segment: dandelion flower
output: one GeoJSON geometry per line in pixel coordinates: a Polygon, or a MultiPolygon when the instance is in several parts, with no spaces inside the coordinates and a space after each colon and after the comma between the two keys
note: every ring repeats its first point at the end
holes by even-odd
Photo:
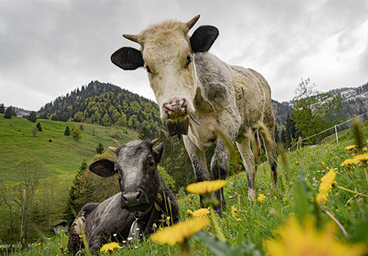
{"type": "Polygon", "coordinates": [[[368,164],[368,154],[366,153],[358,155],[355,156],[351,159],[346,159],[341,165],[341,166],[353,164],[353,163],[356,164],[362,163],[364,164],[368,164]]]}
{"type": "Polygon", "coordinates": [[[325,226],[321,231],[317,232],[316,230],[314,221],[308,217],[304,222],[304,227],[299,224],[298,220],[294,217],[289,217],[284,225],[278,229],[279,236],[273,240],[266,240],[265,243],[266,250],[270,256],[277,256],[281,255],[286,256],[302,256],[306,255],[321,256],[343,256],[347,255],[352,256],[366,255],[367,249],[365,245],[361,243],[355,244],[346,244],[340,241],[335,238],[336,230],[335,226],[331,223],[325,226]]]}
{"type": "Polygon", "coordinates": [[[161,244],[166,244],[173,245],[177,243],[182,244],[188,241],[191,237],[193,235],[200,230],[207,226],[210,222],[209,217],[200,217],[202,218],[195,217],[184,222],[174,225],[170,227],[167,227],[160,231],[150,236],[150,239],[157,242],[161,244]]]}
{"type": "Polygon", "coordinates": [[[259,194],[258,198],[257,199],[258,202],[263,202],[265,198],[264,194],[259,194]]]}
{"type": "Polygon", "coordinates": [[[322,168],[326,167],[325,166],[325,165],[324,161],[321,162],[322,168]]]}
{"type": "Polygon", "coordinates": [[[332,190],[332,186],[335,181],[336,173],[335,169],[331,168],[328,173],[321,178],[322,183],[320,184],[319,188],[319,192],[316,197],[316,202],[319,204],[324,204],[327,200],[328,193],[332,190]]]}
{"type": "Polygon", "coordinates": [[[202,208],[193,212],[191,210],[187,210],[187,213],[193,215],[195,217],[201,217],[206,216],[211,213],[210,212],[207,208],[202,208]]]}
{"type": "Polygon", "coordinates": [[[356,163],[360,163],[358,162],[365,164],[367,164],[368,162],[368,154],[364,153],[366,154],[363,154],[357,155],[353,157],[353,161],[356,163]]]}
{"type": "Polygon", "coordinates": [[[357,148],[357,145],[351,145],[344,148],[346,149],[344,150],[349,151],[353,149],[357,148]]]}
{"type": "Polygon", "coordinates": [[[238,218],[237,217],[238,208],[234,205],[232,205],[231,208],[232,217],[234,218],[238,218]]]}
{"type": "Polygon", "coordinates": [[[186,190],[191,193],[196,194],[203,195],[207,195],[212,193],[222,188],[226,185],[226,181],[224,180],[219,179],[219,180],[208,181],[204,181],[196,183],[191,184],[186,187],[186,190]]]}
{"type": "Polygon", "coordinates": [[[119,244],[116,242],[110,242],[112,243],[105,244],[101,247],[100,251],[102,252],[102,251],[106,253],[106,252],[111,251],[112,251],[116,248],[119,248],[119,244]]]}

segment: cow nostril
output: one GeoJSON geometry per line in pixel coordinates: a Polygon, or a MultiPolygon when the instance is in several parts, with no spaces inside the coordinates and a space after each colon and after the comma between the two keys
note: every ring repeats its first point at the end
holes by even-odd
{"type": "Polygon", "coordinates": [[[138,191],[138,193],[136,197],[137,200],[140,200],[142,192],[141,194],[141,191],[138,191]]]}
{"type": "Polygon", "coordinates": [[[125,203],[129,202],[128,201],[128,199],[123,195],[122,194],[122,198],[125,203]]]}
{"type": "Polygon", "coordinates": [[[186,101],[183,97],[182,101],[181,108],[184,108],[186,105],[186,101]]]}

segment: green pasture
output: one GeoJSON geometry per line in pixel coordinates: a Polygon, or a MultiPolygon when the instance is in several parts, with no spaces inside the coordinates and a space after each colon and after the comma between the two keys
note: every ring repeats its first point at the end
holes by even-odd
{"type": "MultiPolygon", "coordinates": [[[[195,234],[189,241],[192,255],[267,255],[265,244],[266,240],[277,238],[279,234],[278,230],[285,222],[289,216],[295,216],[301,224],[306,217],[315,222],[315,232],[322,232],[329,223],[334,223],[333,241],[327,240],[325,246],[329,251],[325,254],[298,254],[294,255],[335,255],[336,243],[343,244],[350,248],[358,244],[368,249],[368,178],[366,174],[368,167],[363,165],[341,166],[341,162],[360,152],[344,150],[347,146],[355,144],[353,130],[349,129],[339,134],[339,144],[334,140],[335,134],[326,139],[324,144],[313,148],[305,147],[290,153],[284,153],[279,149],[278,178],[278,186],[275,190],[270,188],[271,176],[268,164],[260,164],[257,169],[256,183],[257,195],[264,195],[264,200],[249,200],[247,193],[247,178],[244,172],[237,173],[231,169],[232,174],[228,179],[225,188],[225,195],[227,206],[222,218],[217,218],[221,232],[225,235],[226,242],[220,242],[217,237],[219,231],[214,228],[213,222],[207,227],[195,234]],[[334,186],[328,195],[326,205],[318,205],[314,200],[321,183],[321,178],[327,174],[332,167],[337,171],[334,186]],[[342,225],[343,229],[338,227],[333,218],[342,225]]],[[[137,243],[135,247],[127,248],[123,246],[110,253],[101,253],[101,255],[176,255],[182,252],[179,245],[170,246],[166,244],[162,245],[146,240],[137,243]]],[[[63,234],[48,238],[43,238],[31,249],[14,251],[12,255],[67,255],[66,250],[68,234],[63,234]]],[[[193,211],[199,209],[199,196],[189,194],[178,199],[182,221],[193,217],[186,210],[193,211]]],[[[308,249],[314,248],[315,244],[293,232],[287,237],[294,238],[299,244],[294,245],[297,249],[303,245],[308,249]]],[[[368,124],[366,121],[362,128],[365,147],[368,143],[368,124]]],[[[360,254],[354,254],[351,249],[346,255],[367,255],[368,250],[360,254]]],[[[91,255],[83,250],[78,255],[91,255]]]]}
{"type": "MultiPolygon", "coordinates": [[[[35,124],[23,118],[13,117],[10,119],[5,119],[3,114],[0,114],[0,163],[2,167],[0,170],[0,178],[6,181],[15,181],[12,173],[17,163],[26,158],[37,158],[42,161],[47,169],[53,173],[60,176],[60,181],[65,181],[71,183],[82,161],[85,160],[89,164],[94,156],[97,145],[101,142],[105,149],[113,144],[114,139],[109,135],[114,128],[91,124],[83,124],[84,128],[82,135],[82,139],[77,141],[71,136],[65,136],[64,131],[68,125],[70,130],[74,127],[79,128],[81,123],[52,121],[40,119],[35,124]],[[32,128],[36,126],[39,121],[42,127],[42,131],[33,136],[32,132],[32,128]]],[[[129,129],[127,134],[123,134],[123,137],[117,141],[121,144],[137,138],[137,133],[129,129]]]]}

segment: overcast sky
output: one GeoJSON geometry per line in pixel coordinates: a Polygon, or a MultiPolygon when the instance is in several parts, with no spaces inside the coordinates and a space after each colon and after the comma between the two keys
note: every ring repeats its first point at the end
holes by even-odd
{"type": "Polygon", "coordinates": [[[316,89],[322,91],[344,87],[358,87],[368,82],[368,0],[324,1],[266,1],[198,0],[194,1],[166,0],[127,1],[107,0],[92,1],[82,0],[54,0],[36,1],[0,0],[0,103],[37,111],[42,106],[67,93],[92,81],[108,82],[150,99],[155,100],[144,69],[133,71],[123,71],[110,62],[110,56],[114,51],[123,46],[140,47],[122,37],[123,33],[136,34],[151,24],[167,19],[177,19],[186,22],[199,13],[201,17],[189,35],[200,25],[215,25],[221,33],[210,51],[227,63],[252,68],[263,74],[271,86],[273,99],[279,101],[287,101],[293,98],[295,90],[302,78],[309,78],[317,85],[316,89]]]}

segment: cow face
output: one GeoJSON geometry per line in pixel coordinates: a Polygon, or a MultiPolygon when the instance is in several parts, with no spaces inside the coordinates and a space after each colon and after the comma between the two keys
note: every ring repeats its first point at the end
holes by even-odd
{"type": "Polygon", "coordinates": [[[139,67],[143,67],[147,70],[150,83],[160,108],[161,119],[182,120],[189,114],[195,112],[193,101],[197,90],[197,79],[194,58],[195,53],[208,51],[218,36],[218,29],[212,26],[203,26],[198,28],[189,39],[188,33],[200,17],[198,15],[186,23],[170,20],[151,26],[137,35],[123,35],[128,39],[141,44],[141,50],[137,50],[129,47],[124,47],[116,51],[111,57],[111,62],[125,70],[133,70],[139,67]]]}
{"type": "Polygon", "coordinates": [[[107,159],[101,159],[96,161],[89,166],[90,171],[102,177],[108,177],[117,172],[122,195],[121,202],[121,207],[132,212],[138,211],[143,212],[151,208],[161,186],[160,176],[157,167],[163,151],[163,143],[153,149],[153,145],[157,140],[157,139],[151,142],[145,141],[131,141],[124,145],[117,148],[109,148],[117,154],[117,158],[115,162],[107,159]]]}

